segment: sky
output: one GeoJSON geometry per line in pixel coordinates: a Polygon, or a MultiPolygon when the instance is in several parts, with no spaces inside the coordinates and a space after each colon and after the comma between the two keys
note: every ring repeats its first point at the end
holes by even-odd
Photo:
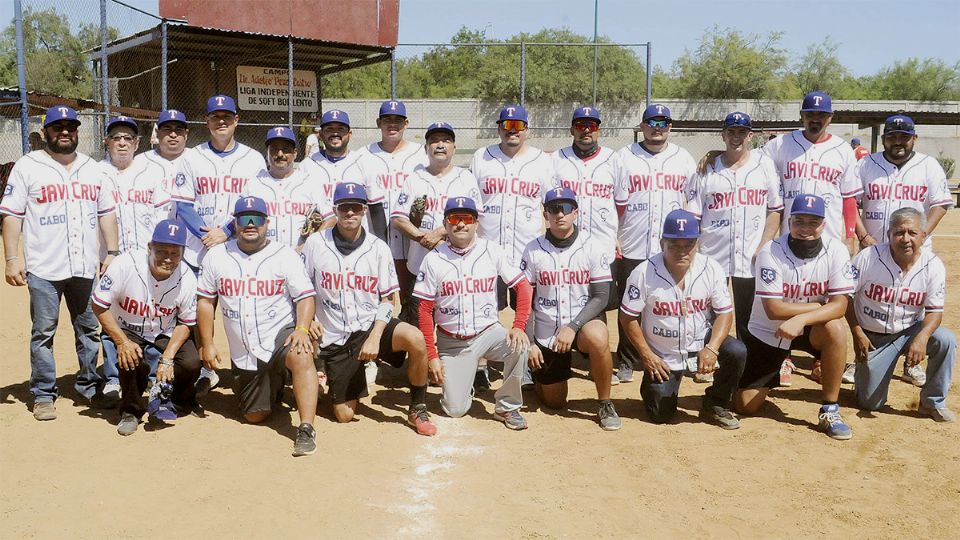
{"type": "MultiPolygon", "coordinates": [[[[668,70],[685,50],[693,50],[706,29],[716,26],[765,35],[773,30],[783,32],[781,46],[788,50],[792,61],[798,60],[810,45],[820,43],[828,36],[838,44],[838,58],[855,76],[872,74],[897,61],[913,57],[941,59],[951,66],[960,62],[960,47],[957,43],[957,34],[960,29],[960,1],[951,0],[662,0],[599,0],[598,34],[618,43],[652,43],[653,63],[668,70]]],[[[485,29],[489,38],[503,39],[522,32],[534,33],[544,28],[564,27],[584,36],[593,36],[595,3],[590,0],[400,0],[399,43],[446,43],[463,26],[473,29],[485,29]]],[[[99,0],[22,0],[24,6],[46,7],[55,6],[86,22],[98,20],[99,0]]],[[[128,15],[119,25],[123,35],[143,29],[131,27],[149,24],[149,17],[128,15]]],[[[14,0],[0,0],[0,21],[12,21],[14,0]]],[[[129,4],[157,14],[157,0],[123,0],[129,4]]],[[[235,0],[238,5],[263,0],[235,0]]],[[[408,48],[397,52],[419,51],[423,48],[408,48]]]]}

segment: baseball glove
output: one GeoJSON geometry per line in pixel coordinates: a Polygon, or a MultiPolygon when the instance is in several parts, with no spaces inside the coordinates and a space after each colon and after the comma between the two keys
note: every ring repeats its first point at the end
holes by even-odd
{"type": "Polygon", "coordinates": [[[322,215],[314,206],[306,215],[306,219],[301,230],[301,235],[305,238],[316,232],[320,232],[324,219],[322,215]]]}
{"type": "Polygon", "coordinates": [[[422,222],[422,220],[426,211],[426,203],[427,197],[424,195],[413,200],[408,218],[415,227],[419,228],[422,222]]]}

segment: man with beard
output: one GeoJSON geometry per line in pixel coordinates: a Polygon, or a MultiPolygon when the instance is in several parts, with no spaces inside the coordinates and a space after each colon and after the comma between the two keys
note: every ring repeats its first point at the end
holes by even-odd
{"type": "MultiPolygon", "coordinates": [[[[361,152],[353,152],[348,149],[352,134],[349,115],[345,111],[331,110],[323,113],[320,122],[320,137],[324,145],[322,149],[304,159],[300,165],[305,175],[313,182],[322,186],[327,200],[332,200],[335,188],[339,184],[349,182],[363,184],[369,198],[368,214],[364,221],[364,227],[381,239],[386,239],[387,224],[384,209],[385,195],[376,183],[368,183],[360,162],[361,152]]],[[[332,217],[332,213],[323,217],[332,217]]]]}
{"type": "Polygon", "coordinates": [[[118,433],[125,436],[134,433],[145,410],[140,399],[155,365],[157,384],[172,384],[171,403],[158,399],[147,406],[152,417],[162,421],[175,420],[178,412],[191,412],[197,409],[194,385],[200,370],[199,353],[190,337],[196,321],[196,277],[182,259],[187,233],[185,225],[173,220],[163,220],[158,223],[146,248],[135,248],[120,255],[101,278],[93,294],[93,309],[104,330],[104,361],[120,366],[119,380],[123,390],[120,405],[121,417],[117,427],[118,433]]]}
{"type": "Polygon", "coordinates": [[[33,413],[36,420],[54,420],[57,415],[54,402],[58,396],[53,346],[60,313],[60,301],[65,297],[76,339],[76,347],[80,368],[73,385],[78,394],[89,401],[96,393],[100,380],[95,370],[100,340],[97,321],[90,307],[90,297],[97,271],[99,236],[103,237],[108,252],[99,267],[102,272],[119,252],[113,195],[107,186],[103,168],[87,155],[77,152],[79,120],[75,111],[67,106],[53,106],[47,110],[43,129],[47,143],[46,149],[29,152],[16,162],[5,190],[0,212],[4,216],[2,232],[6,263],[5,280],[12,286],[28,286],[31,306],[31,364],[30,391],[34,398],[33,413]],[[18,253],[22,232],[26,262],[18,253]]]}
{"type": "MultiPolygon", "coordinates": [[[[126,115],[109,119],[105,141],[108,157],[101,162],[107,174],[107,185],[114,197],[118,228],[119,249],[122,253],[136,249],[144,249],[154,231],[154,224],[165,217],[162,206],[155,203],[155,197],[163,197],[164,168],[149,160],[134,158],[140,141],[138,124],[126,115]]],[[[116,361],[117,356],[113,342],[108,339],[102,339],[104,350],[103,375],[106,381],[100,393],[95,400],[95,405],[110,409],[118,403],[121,390],[116,361]]],[[[101,246],[101,257],[105,247],[101,246]]]]}
{"type": "MultiPolygon", "coordinates": [[[[626,288],[627,278],[640,263],[661,252],[660,229],[666,214],[675,209],[683,209],[688,182],[695,172],[696,163],[686,150],[668,141],[672,123],[671,113],[667,105],[653,104],[645,109],[640,127],[643,140],[623,148],[617,154],[620,165],[614,195],[619,217],[618,241],[622,254],[614,279],[617,285],[618,297],[622,298],[626,288]]],[[[639,359],[638,354],[629,340],[621,339],[618,346],[618,377],[621,382],[633,382],[633,371],[639,359]]],[[[619,334],[624,337],[624,328],[620,325],[619,334]]]]}
{"type": "Polygon", "coordinates": [[[748,356],[735,401],[738,412],[750,415],[759,413],[770,389],[779,387],[779,371],[783,361],[796,348],[820,358],[822,365],[822,384],[819,429],[835,440],[852,439],[852,430],[842,419],[838,402],[847,349],[847,331],[843,319],[847,304],[847,296],[853,292],[853,273],[848,254],[841,242],[824,234],[826,209],[824,200],[817,195],[799,194],[793,200],[787,232],[762,247],[756,262],[756,294],[745,340],[748,356]]]}
{"type": "Polygon", "coordinates": [[[323,187],[306,176],[301,168],[296,167],[295,160],[297,156],[296,141],[293,131],[287,127],[279,126],[268,129],[266,141],[266,150],[269,166],[248,182],[243,191],[243,196],[253,196],[262,199],[267,203],[271,217],[267,233],[268,239],[298,250],[305,239],[301,237],[301,232],[308,213],[317,212],[321,215],[329,215],[331,211],[329,203],[324,194],[323,187]]]}
{"type": "Polygon", "coordinates": [[[922,248],[925,217],[918,209],[906,207],[894,211],[890,218],[888,242],[871,246],[861,251],[853,260],[856,289],[847,317],[852,331],[856,357],[855,392],[859,408],[877,412],[886,402],[888,388],[899,356],[905,355],[905,365],[919,367],[925,357],[929,358],[927,374],[921,387],[919,412],[939,422],[955,422],[957,417],[945,404],[951,382],[956,350],[956,339],[953,333],[941,325],[945,300],[946,271],[942,261],[933,253],[922,248]]]}
{"type": "MultiPolygon", "coordinates": [[[[878,239],[887,239],[890,231],[890,218],[895,211],[901,208],[913,208],[925,214],[924,227],[920,232],[924,250],[929,251],[933,249],[931,236],[939,223],[953,205],[953,201],[943,168],[936,159],[928,155],[914,151],[914,147],[918,138],[912,118],[904,115],[893,115],[886,119],[882,139],[884,150],[868,156],[857,163],[857,175],[862,184],[863,192],[861,199],[862,209],[857,226],[857,236],[863,248],[877,244],[878,239]]],[[[921,364],[904,364],[904,380],[918,386],[923,387],[927,379],[921,364]]]]}

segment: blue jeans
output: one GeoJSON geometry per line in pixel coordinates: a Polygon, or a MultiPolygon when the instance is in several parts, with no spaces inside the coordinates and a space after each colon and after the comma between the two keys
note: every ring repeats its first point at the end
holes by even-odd
{"type": "MultiPolygon", "coordinates": [[[[904,353],[913,337],[920,329],[922,323],[918,323],[896,334],[879,334],[870,332],[866,333],[875,349],[869,353],[868,361],[856,363],[855,380],[855,393],[859,409],[874,411],[879,409],[886,403],[889,385],[899,357],[904,353]]],[[[927,345],[928,362],[926,371],[927,381],[920,391],[920,405],[932,408],[941,408],[945,406],[945,399],[951,382],[956,350],[956,339],[953,333],[941,326],[931,336],[927,345]]]]}
{"type": "Polygon", "coordinates": [[[31,366],[30,389],[36,402],[53,402],[59,395],[56,383],[56,369],[53,351],[54,336],[59,322],[61,298],[65,298],[75,335],[75,342],[79,365],[79,370],[75,383],[75,390],[89,400],[96,393],[100,379],[96,372],[97,358],[100,344],[98,322],[90,307],[90,301],[93,279],[75,278],[59,281],[48,281],[28,273],[27,284],[30,297],[30,310],[32,323],[30,347],[31,351],[31,366]]]}
{"type": "MultiPolygon", "coordinates": [[[[110,336],[104,332],[100,336],[103,349],[103,375],[105,384],[120,384],[118,358],[116,345],[110,336]]],[[[152,344],[143,349],[145,359],[150,367],[149,376],[149,380],[155,380],[156,375],[156,371],[162,351],[152,344]]]]}

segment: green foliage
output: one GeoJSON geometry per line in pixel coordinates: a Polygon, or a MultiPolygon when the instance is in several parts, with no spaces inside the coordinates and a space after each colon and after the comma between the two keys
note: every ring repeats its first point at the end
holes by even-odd
{"type": "Polygon", "coordinates": [[[956,170],[956,161],[951,158],[943,156],[941,151],[940,155],[937,159],[944,171],[947,179],[952,179],[956,170]]]}
{"type": "Polygon", "coordinates": [[[895,62],[894,66],[885,68],[873,79],[872,84],[877,99],[894,100],[943,101],[960,100],[960,63],[952,67],[938,59],[923,59],[911,58],[902,62],[895,62]]]}
{"type": "Polygon", "coordinates": [[[809,46],[806,52],[794,67],[792,74],[795,78],[801,96],[813,90],[822,90],[833,96],[839,96],[847,90],[845,86],[852,77],[849,71],[839,60],[836,53],[838,45],[828,36],[822,43],[809,46]]]}
{"type": "MultiPolygon", "coordinates": [[[[66,16],[53,8],[37,11],[28,7],[24,11],[24,37],[27,90],[76,98],[89,98],[92,93],[92,77],[89,63],[83,51],[97,46],[100,42],[99,25],[83,24],[77,32],[73,32],[66,16]]],[[[15,26],[12,21],[0,35],[0,85],[13,87],[18,85],[17,78],[15,36],[15,26]]],[[[116,28],[109,28],[109,39],[116,39],[118,35],[116,28]]]]}
{"type": "MultiPolygon", "coordinates": [[[[696,50],[686,52],[673,64],[680,97],[699,99],[775,99],[781,96],[781,83],[787,67],[787,52],[778,46],[783,34],[774,31],[764,38],[756,34],[741,34],[738,30],[724,29],[716,26],[704,33],[696,50]]],[[[663,95],[657,88],[657,95],[663,95]]]]}

